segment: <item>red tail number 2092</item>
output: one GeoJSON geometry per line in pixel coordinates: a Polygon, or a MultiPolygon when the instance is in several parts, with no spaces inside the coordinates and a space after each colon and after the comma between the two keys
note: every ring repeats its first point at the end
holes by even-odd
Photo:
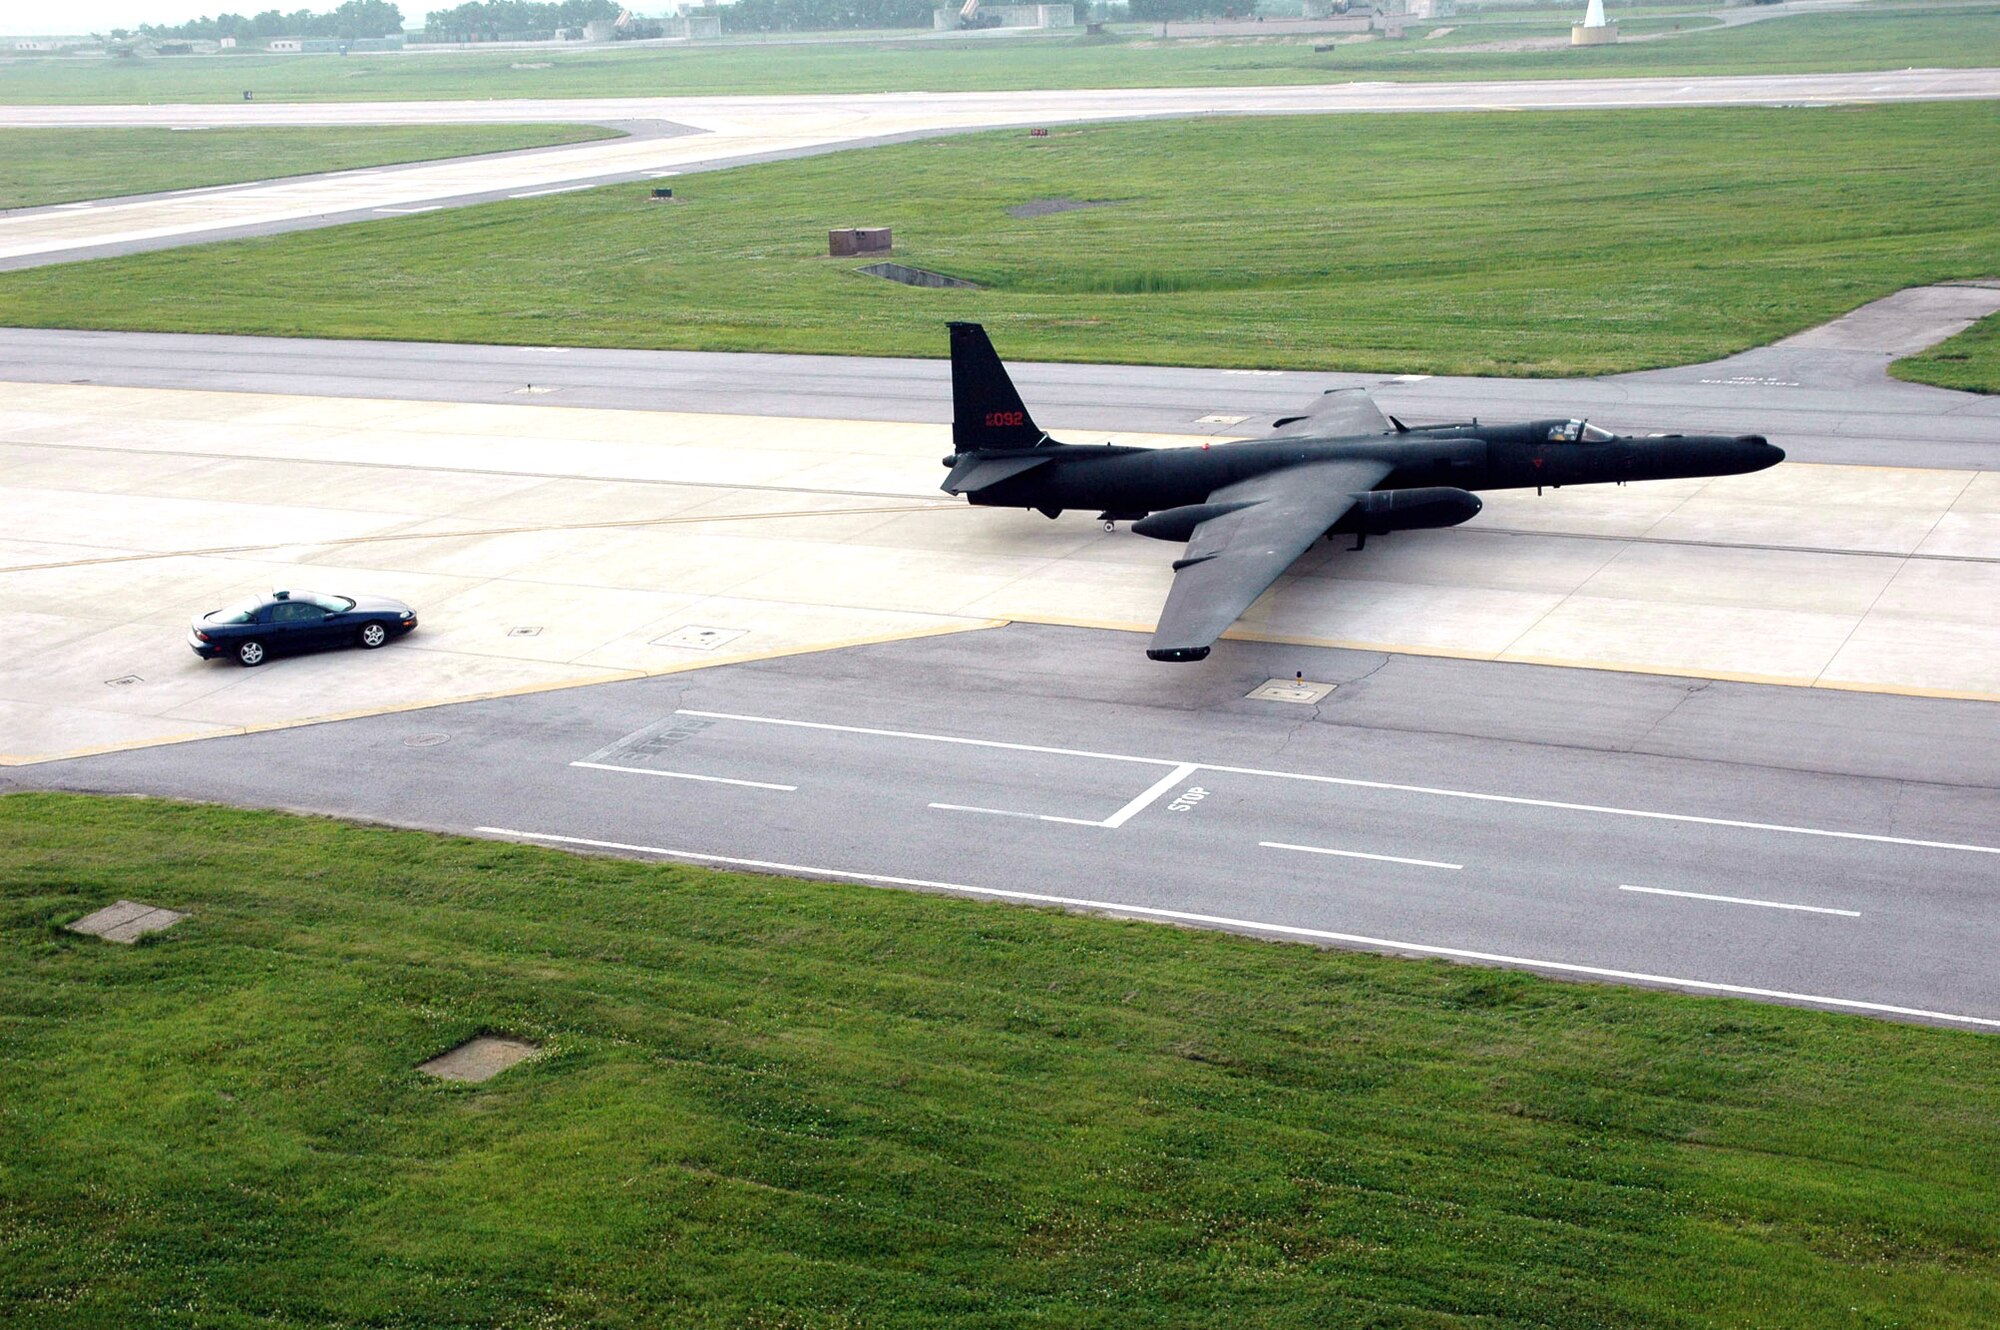
{"type": "Polygon", "coordinates": [[[989,427],[1017,427],[1024,424],[1024,412],[988,412],[985,417],[985,425],[989,427]]]}

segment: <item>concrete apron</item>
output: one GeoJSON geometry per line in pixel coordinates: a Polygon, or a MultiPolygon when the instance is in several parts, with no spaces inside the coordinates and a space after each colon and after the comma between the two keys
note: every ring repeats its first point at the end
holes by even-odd
{"type": "MultiPolygon", "coordinates": [[[[931,425],[0,383],[0,762],[11,764],[1020,621],[1149,631],[1167,592],[1176,549],[1090,520],[968,508],[935,491],[949,430],[931,425]],[[396,596],[418,606],[420,631],[380,652],[334,651],[253,668],[196,659],[185,643],[189,616],[274,587],[396,596]]],[[[2000,473],[1789,464],[1755,476],[1486,495],[1486,511],[1465,528],[1385,537],[1359,553],[1322,543],[1246,613],[1231,637],[1813,686],[2000,700],[2000,473]]],[[[1117,434],[1116,441],[1198,447],[1198,438],[1117,434]]],[[[1134,638],[1128,667],[1136,674],[1177,668],[1149,663],[1134,638]]]]}

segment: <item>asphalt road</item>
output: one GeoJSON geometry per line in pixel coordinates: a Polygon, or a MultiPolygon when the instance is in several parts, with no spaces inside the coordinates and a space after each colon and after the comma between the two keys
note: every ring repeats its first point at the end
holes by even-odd
{"type": "Polygon", "coordinates": [[[1224,641],[1201,667],[1150,670],[1124,634],[1019,626],[51,764],[7,773],[8,785],[166,795],[313,811],[563,846],[1084,908],[1263,935],[2000,1029],[2000,970],[1990,962],[2000,915],[2000,707],[1224,641]],[[1295,673],[1340,686],[1318,706],[1246,699],[1260,683],[1295,673]]]}
{"type": "MultiPolygon", "coordinates": [[[[1385,409],[1415,422],[1476,418],[1509,420],[1586,415],[1616,429],[1763,433],[1800,461],[1944,468],[2000,469],[2000,400],[1893,381],[1885,365],[2000,308],[2000,288],[1935,286],[1900,293],[1823,328],[1717,363],[1592,379],[1480,379],[1011,362],[1010,369],[1039,424],[1084,443],[1093,429],[1252,436],[1330,387],[1369,386],[1385,409]]],[[[209,389],[324,396],[463,401],[946,423],[950,415],[949,365],[941,360],[471,346],[238,337],[0,329],[0,377],[18,381],[209,389]],[[517,391],[529,384],[553,391],[525,397],[517,391]]]]}
{"type": "Polygon", "coordinates": [[[1351,83],[1302,87],[1200,88],[659,98],[504,99],[477,101],[239,103],[102,106],[0,106],[0,127],[141,126],[171,127],[566,122],[663,125],[680,134],[402,166],[13,212],[0,217],[0,269],[143,251],[226,238],[275,233],[623,181],[648,179],[921,137],[1007,127],[1198,116],[1750,106],[1794,106],[1989,99],[2000,95],[2000,70],[1911,70],[1855,73],[1454,83],[1351,83]]]}

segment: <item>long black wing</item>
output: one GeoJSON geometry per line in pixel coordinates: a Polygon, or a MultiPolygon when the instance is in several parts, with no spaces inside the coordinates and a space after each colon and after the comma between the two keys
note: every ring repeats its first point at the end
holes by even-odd
{"type": "Polygon", "coordinates": [[[1148,653],[1153,659],[1185,661],[1204,658],[1213,642],[1306,550],[1394,468],[1390,463],[1365,458],[1301,463],[1219,489],[1209,496],[1210,502],[1247,504],[1196,526],[1184,558],[1176,562],[1176,576],[1148,653]]]}
{"type": "Polygon", "coordinates": [[[1384,435],[1395,432],[1395,428],[1364,388],[1330,390],[1323,394],[1305,414],[1285,418],[1276,424],[1275,434],[1279,436],[1303,435],[1317,437],[1340,438],[1384,435]]]}

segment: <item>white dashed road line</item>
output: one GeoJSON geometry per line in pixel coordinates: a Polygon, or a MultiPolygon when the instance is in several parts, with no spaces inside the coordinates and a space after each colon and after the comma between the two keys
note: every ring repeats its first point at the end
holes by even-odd
{"type": "Polygon", "coordinates": [[[793,793],[799,788],[795,785],[771,783],[701,774],[677,772],[650,768],[631,767],[585,761],[575,761],[568,764],[573,767],[611,772],[754,788],[793,793]]]}
{"type": "Polygon", "coordinates": [[[1769,908],[1859,918],[1860,911],[1740,897],[1621,884],[1621,891],[1769,908]]]}
{"type": "Polygon", "coordinates": [[[1312,854],[1374,861],[1455,871],[1463,870],[1464,865],[1460,864],[1320,847],[1273,842],[1259,841],[1259,847],[1312,854]]]}

